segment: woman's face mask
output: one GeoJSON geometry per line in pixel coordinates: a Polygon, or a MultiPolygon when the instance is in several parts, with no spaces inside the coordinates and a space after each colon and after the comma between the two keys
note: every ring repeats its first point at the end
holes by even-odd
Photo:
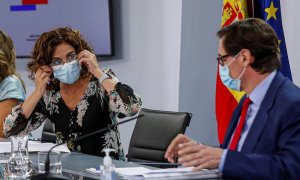
{"type": "Polygon", "coordinates": [[[240,89],[241,84],[241,80],[240,80],[244,73],[246,69],[245,67],[244,69],[237,79],[235,79],[231,78],[229,71],[229,65],[238,57],[239,53],[235,56],[234,56],[232,61],[227,65],[222,65],[224,66],[219,65],[219,74],[222,81],[225,86],[229,88],[237,91],[241,91],[241,87],[240,89]]]}
{"type": "Polygon", "coordinates": [[[64,83],[67,84],[72,84],[77,80],[79,79],[81,67],[80,66],[78,60],[74,60],[68,63],[64,63],[63,65],[60,65],[52,67],[53,71],[54,78],[58,79],[59,81],[64,83]]]}

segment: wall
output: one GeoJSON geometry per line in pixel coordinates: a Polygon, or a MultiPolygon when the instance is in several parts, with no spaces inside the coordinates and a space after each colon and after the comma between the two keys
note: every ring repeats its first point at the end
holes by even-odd
{"type": "Polygon", "coordinates": [[[300,23],[296,23],[298,22],[297,18],[298,18],[300,14],[299,10],[300,6],[300,1],[298,0],[291,0],[287,1],[285,0],[281,0],[281,4],[282,20],[285,37],[289,60],[293,79],[293,81],[296,85],[300,86],[300,52],[299,54],[300,46],[300,32],[299,34],[300,28],[300,23]]]}
{"type": "Polygon", "coordinates": [[[182,26],[181,49],[180,76],[179,110],[193,112],[193,117],[190,126],[187,131],[187,134],[205,144],[218,145],[217,138],[217,130],[214,110],[217,63],[215,59],[217,55],[217,50],[218,40],[215,34],[220,27],[221,12],[217,10],[222,8],[222,1],[200,0],[190,0],[188,1],[183,1],[182,14],[182,26]]]}
{"type": "MultiPolygon", "coordinates": [[[[129,84],[143,97],[143,107],[148,108],[168,110],[178,110],[179,88],[180,43],[181,31],[181,0],[141,0],[119,0],[120,9],[115,10],[121,14],[115,14],[120,21],[115,24],[118,36],[116,40],[117,46],[121,46],[122,52],[117,52],[116,57],[121,57],[115,60],[100,62],[101,66],[106,67],[111,67],[116,73],[121,81],[129,84]]],[[[135,122],[131,122],[120,126],[122,142],[126,152],[135,122]]]]}

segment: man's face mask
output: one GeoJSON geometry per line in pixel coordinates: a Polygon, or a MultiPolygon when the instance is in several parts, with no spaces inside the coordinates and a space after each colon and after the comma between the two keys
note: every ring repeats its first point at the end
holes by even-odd
{"type": "Polygon", "coordinates": [[[53,71],[54,78],[55,78],[62,82],[66,84],[72,84],[77,80],[79,79],[80,73],[81,68],[80,67],[78,60],[74,60],[68,63],[64,63],[63,65],[60,65],[52,67],[53,71]]]}
{"type": "Polygon", "coordinates": [[[234,56],[230,63],[227,64],[229,65],[219,65],[219,74],[222,81],[225,86],[229,88],[237,91],[241,91],[240,87],[241,83],[241,80],[240,80],[244,73],[246,69],[245,67],[244,69],[237,79],[234,79],[230,77],[229,68],[230,64],[237,58],[240,53],[240,51],[238,54],[234,56]]]}

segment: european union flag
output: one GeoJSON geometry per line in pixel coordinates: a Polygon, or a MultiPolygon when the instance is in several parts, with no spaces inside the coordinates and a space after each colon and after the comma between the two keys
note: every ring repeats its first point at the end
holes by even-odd
{"type": "Polygon", "coordinates": [[[280,5],[280,0],[254,0],[254,17],[262,19],[272,26],[276,33],[279,40],[279,45],[281,56],[281,66],[280,70],[283,74],[284,75],[292,80],[292,77],[288,58],[285,41],[282,24],[281,12],[280,5]]]}

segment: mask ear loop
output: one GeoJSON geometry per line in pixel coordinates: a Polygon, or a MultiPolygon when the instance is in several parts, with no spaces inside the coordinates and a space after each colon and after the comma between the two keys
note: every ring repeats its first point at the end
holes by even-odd
{"type": "MultiPolygon", "coordinates": [[[[238,78],[240,80],[244,73],[246,69],[246,68],[245,66],[242,72],[238,78]]],[[[245,61],[245,58],[243,58],[243,61],[245,61]]],[[[241,51],[237,54],[238,55],[239,55],[241,51]]]]}
{"type": "MultiPolygon", "coordinates": [[[[229,66],[234,60],[236,60],[239,55],[241,51],[239,51],[233,58],[233,60],[226,66],[230,67],[229,66]]],[[[243,75],[246,69],[246,68],[245,66],[242,72],[237,79],[240,80],[240,79],[243,75]]]]}
{"type": "Polygon", "coordinates": [[[229,62],[227,66],[229,67],[232,63],[235,59],[236,60],[239,55],[241,51],[239,51],[233,58],[230,63],[229,62]]]}
{"type": "Polygon", "coordinates": [[[227,64],[228,68],[236,58],[236,55],[231,61],[231,62],[227,64]]]}
{"type": "Polygon", "coordinates": [[[240,79],[243,75],[246,69],[246,68],[245,66],[242,72],[238,78],[236,79],[239,79],[240,81],[240,79]]]}

